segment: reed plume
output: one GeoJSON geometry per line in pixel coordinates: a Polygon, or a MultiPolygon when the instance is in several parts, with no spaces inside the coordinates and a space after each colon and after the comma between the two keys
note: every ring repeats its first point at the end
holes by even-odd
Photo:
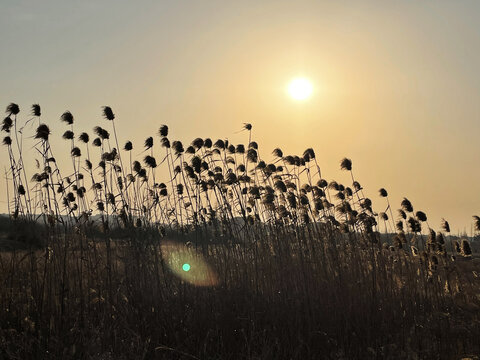
{"type": "Polygon", "coordinates": [[[352,161],[350,159],[346,158],[342,159],[342,160],[340,164],[340,168],[343,170],[350,171],[352,170],[352,161]]]}
{"type": "Polygon", "coordinates": [[[69,125],[72,125],[74,122],[74,118],[71,112],[70,111],[66,111],[61,115],[60,120],[64,122],[69,125]]]}
{"type": "Polygon", "coordinates": [[[104,106],[103,109],[103,117],[108,120],[111,121],[113,121],[115,118],[115,116],[112,109],[108,106],[104,106]]]}

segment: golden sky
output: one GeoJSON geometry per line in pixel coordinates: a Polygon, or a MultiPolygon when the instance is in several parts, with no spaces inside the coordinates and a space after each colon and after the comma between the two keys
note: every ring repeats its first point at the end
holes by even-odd
{"type": "MultiPolygon", "coordinates": [[[[120,141],[132,140],[139,150],[144,139],[158,130],[160,124],[169,124],[171,137],[188,143],[196,137],[227,138],[233,143],[248,142],[247,133],[239,132],[244,122],[253,123],[253,137],[260,145],[260,155],[268,160],[273,149],[278,146],[287,154],[301,154],[308,147],[314,148],[326,179],[350,184],[349,175],[339,170],[339,161],[346,156],[352,159],[355,175],[373,200],[376,211],[382,211],[383,201],[378,196],[378,189],[383,186],[390,192],[393,208],[398,208],[402,197],[408,197],[416,209],[426,211],[431,227],[438,228],[442,216],[449,220],[453,230],[470,232],[471,216],[480,213],[480,143],[477,139],[480,133],[480,3],[472,1],[123,1],[47,1],[38,2],[14,1],[3,3],[0,18],[0,97],[4,106],[13,101],[21,106],[20,119],[27,120],[31,103],[42,105],[43,120],[49,124],[55,137],[54,152],[69,149],[60,138],[64,128],[58,118],[67,109],[75,115],[77,132],[90,130],[103,121],[100,106],[110,105],[116,114],[120,141]],[[315,88],[309,101],[297,102],[286,95],[285,86],[295,76],[306,76],[315,88]]],[[[5,194],[0,191],[1,206],[5,209],[5,194]]],[[[0,165],[6,166],[5,151],[0,165]]]]}

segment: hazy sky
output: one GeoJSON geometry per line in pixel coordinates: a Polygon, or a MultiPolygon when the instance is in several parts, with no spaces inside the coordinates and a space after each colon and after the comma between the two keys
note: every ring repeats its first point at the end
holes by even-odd
{"type": "MultiPolygon", "coordinates": [[[[450,221],[452,229],[470,232],[471,216],[480,212],[480,1],[130,1],[0,0],[0,105],[5,107],[10,102],[19,103],[25,121],[31,104],[41,103],[43,116],[57,140],[53,142],[54,150],[68,149],[60,138],[65,128],[58,120],[63,111],[70,110],[76,118],[76,129],[89,131],[99,123],[106,125],[101,116],[101,106],[109,104],[117,115],[120,142],[129,139],[139,146],[164,123],[169,125],[172,137],[188,142],[197,137],[228,138],[234,143],[247,142],[247,134],[239,132],[244,122],[252,123],[254,139],[260,143],[260,155],[268,160],[273,149],[278,146],[287,154],[301,154],[308,147],[314,148],[326,179],[350,183],[348,175],[339,170],[339,161],[346,156],[352,158],[355,175],[374,201],[374,208],[380,212],[384,203],[378,196],[378,189],[383,186],[389,191],[395,210],[404,196],[411,200],[415,208],[426,212],[431,226],[438,228],[442,216],[450,221]],[[295,101],[286,96],[285,87],[289,80],[300,74],[313,81],[314,94],[308,102],[295,101]]],[[[0,191],[1,206],[5,209],[5,193],[0,191]]],[[[2,169],[6,162],[3,148],[2,169]]]]}

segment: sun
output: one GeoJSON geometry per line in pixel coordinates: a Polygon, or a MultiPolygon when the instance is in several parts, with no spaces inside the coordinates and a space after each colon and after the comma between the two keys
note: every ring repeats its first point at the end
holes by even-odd
{"type": "Polygon", "coordinates": [[[287,87],[287,92],[293,99],[303,101],[309,99],[312,94],[313,90],[313,86],[311,82],[307,78],[301,77],[296,77],[290,81],[287,87]]]}

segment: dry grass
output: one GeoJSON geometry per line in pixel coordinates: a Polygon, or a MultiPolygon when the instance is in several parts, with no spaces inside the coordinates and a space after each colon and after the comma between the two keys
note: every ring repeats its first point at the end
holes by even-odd
{"type": "Polygon", "coordinates": [[[7,174],[12,237],[26,244],[23,250],[4,251],[0,255],[0,357],[16,359],[321,359],[371,359],[454,358],[480,352],[478,341],[480,333],[479,261],[468,240],[450,245],[448,222],[438,234],[429,227],[426,214],[404,199],[399,219],[394,221],[386,189],[380,189],[384,211],[377,214],[352,171],[352,160],[341,160],[341,168],[351,174],[352,187],[323,180],[313,149],[307,149],[302,156],[286,155],[279,149],[275,149],[272,163],[261,160],[257,143],[251,140],[252,125],[245,123],[249,144],[233,145],[224,140],[195,139],[189,147],[168,139],[168,128],[162,125],[158,139],[147,138],[140,162],[131,158],[133,144],[127,143],[120,151],[112,108],[104,107],[104,116],[111,124],[114,136],[102,127],[96,127],[94,140],[82,133],[79,144],[74,137],[74,116],[66,111],[61,118],[68,128],[62,137],[71,144],[71,169],[60,167],[49,144],[50,130],[40,122],[40,106],[34,106],[32,121],[38,121],[35,146],[39,169],[23,168],[23,133],[17,131],[18,106],[9,105],[3,128],[8,138],[4,140],[12,166],[7,174]],[[31,235],[19,236],[26,228],[34,229],[35,241],[27,242],[31,235]],[[397,235],[380,237],[381,229],[397,235]],[[187,272],[181,267],[185,264],[192,266],[187,272]]]}

